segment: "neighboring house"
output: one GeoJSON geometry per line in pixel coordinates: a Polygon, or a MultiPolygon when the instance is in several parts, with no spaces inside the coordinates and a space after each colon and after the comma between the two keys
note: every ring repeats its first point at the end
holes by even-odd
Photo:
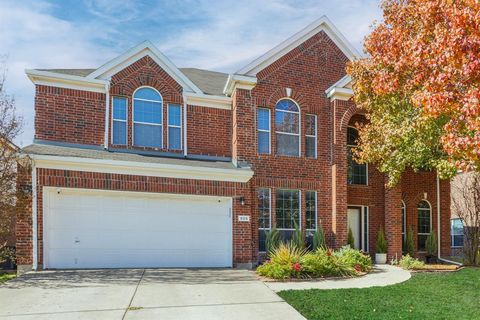
{"type": "Polygon", "coordinates": [[[413,226],[419,251],[423,251],[426,235],[431,231],[437,231],[437,217],[441,216],[441,250],[450,250],[450,184],[446,181],[437,182],[435,172],[405,173],[400,186],[391,190],[385,190],[385,176],[371,166],[357,164],[351,160],[350,150],[357,144],[355,124],[366,120],[352,101],[351,80],[345,74],[346,63],[360,56],[326,17],[322,17],[235,73],[229,74],[190,68],[179,69],[149,42],[144,42],[96,69],[44,69],[26,70],[35,87],[35,143],[22,150],[34,160],[32,171],[24,171],[26,181],[33,180],[32,206],[19,213],[22,226],[17,227],[18,264],[25,268],[197,267],[252,267],[260,258],[265,248],[266,232],[275,225],[284,239],[290,238],[296,225],[310,236],[319,225],[325,230],[329,246],[338,247],[346,245],[348,228],[352,228],[357,248],[374,254],[377,234],[381,226],[386,230],[390,257],[400,256],[402,249],[402,227],[406,224],[413,226]]]}

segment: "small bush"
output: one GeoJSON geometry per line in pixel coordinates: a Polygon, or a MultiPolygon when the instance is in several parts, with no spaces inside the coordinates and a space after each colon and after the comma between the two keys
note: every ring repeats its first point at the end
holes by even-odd
{"type": "Polygon", "coordinates": [[[356,247],[355,246],[355,241],[352,230],[353,229],[349,228],[347,238],[347,244],[352,248],[356,247]]]}
{"type": "Polygon", "coordinates": [[[266,248],[267,256],[270,256],[271,252],[276,248],[278,247],[281,241],[280,240],[280,235],[278,231],[275,226],[272,229],[266,233],[266,248]]]}
{"type": "Polygon", "coordinates": [[[425,266],[424,262],[421,261],[415,258],[414,258],[408,254],[403,256],[402,256],[401,260],[400,258],[399,265],[403,268],[409,270],[421,269],[425,266]]]}
{"type": "Polygon", "coordinates": [[[312,251],[315,251],[320,248],[322,249],[326,249],[327,248],[326,244],[325,235],[322,227],[320,225],[319,228],[314,232],[312,242],[312,251]]]}
{"type": "Polygon", "coordinates": [[[379,253],[387,253],[387,242],[385,236],[385,234],[382,228],[381,227],[378,233],[376,247],[376,252],[379,253]]]}
{"type": "Polygon", "coordinates": [[[427,237],[425,247],[428,255],[431,256],[436,256],[437,254],[437,242],[436,237],[434,232],[431,232],[427,237]]]}
{"type": "Polygon", "coordinates": [[[415,255],[414,254],[415,248],[413,230],[411,226],[410,226],[407,231],[404,246],[404,252],[405,256],[407,254],[411,256],[415,255]]]}
{"type": "Polygon", "coordinates": [[[291,265],[285,265],[274,263],[270,262],[272,261],[267,261],[267,262],[257,268],[256,271],[258,274],[269,278],[276,279],[287,279],[292,277],[292,269],[291,265]]]}
{"type": "Polygon", "coordinates": [[[352,268],[356,268],[358,272],[361,271],[366,272],[371,270],[372,264],[372,260],[370,256],[365,254],[358,250],[352,248],[348,246],[344,246],[334,254],[340,259],[340,260],[347,265],[352,268]]]}

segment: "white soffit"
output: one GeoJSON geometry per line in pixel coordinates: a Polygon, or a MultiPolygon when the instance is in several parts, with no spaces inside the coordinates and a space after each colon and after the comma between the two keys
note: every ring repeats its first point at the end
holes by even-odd
{"type": "Polygon", "coordinates": [[[90,79],[108,79],[113,75],[127,67],[142,58],[148,55],[166,72],[182,86],[185,92],[189,92],[202,93],[202,91],[187,77],[162,53],[149,41],[144,41],[130,50],[106,63],[86,77],[90,79]]]}
{"type": "Polygon", "coordinates": [[[353,97],[354,93],[352,89],[352,78],[348,75],[346,75],[343,77],[325,91],[326,94],[329,99],[333,100],[337,99],[338,100],[342,100],[346,101],[353,97]]]}
{"type": "Polygon", "coordinates": [[[47,71],[43,71],[32,69],[26,69],[25,71],[28,77],[33,83],[37,85],[41,85],[72,89],[96,92],[105,93],[106,86],[109,82],[105,80],[93,79],[87,79],[84,77],[72,75],[63,74],[47,71]]]}
{"type": "Polygon", "coordinates": [[[257,73],[265,68],[319,32],[324,31],[329,37],[350,60],[354,60],[361,57],[360,53],[353,47],[343,35],[328,18],[327,16],[323,16],[300,31],[284,41],[240,70],[235,73],[242,74],[251,76],[255,76],[257,73]]]}

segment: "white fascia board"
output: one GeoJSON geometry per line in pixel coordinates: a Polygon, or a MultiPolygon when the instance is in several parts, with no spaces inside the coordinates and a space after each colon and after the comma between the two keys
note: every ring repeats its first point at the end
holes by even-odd
{"type": "Polygon", "coordinates": [[[222,96],[210,95],[191,93],[185,93],[186,103],[189,105],[201,106],[206,107],[230,110],[232,109],[232,98],[230,97],[222,96]]]}
{"type": "Polygon", "coordinates": [[[351,99],[353,97],[354,93],[352,89],[346,88],[342,88],[336,87],[327,92],[327,97],[331,100],[340,100],[347,101],[351,99]]]}
{"type": "Polygon", "coordinates": [[[328,95],[329,92],[335,88],[347,88],[348,85],[352,82],[352,78],[348,75],[346,75],[343,77],[327,89],[325,92],[328,95]]]}
{"type": "Polygon", "coordinates": [[[105,93],[105,89],[109,82],[110,81],[105,80],[93,79],[86,79],[88,78],[72,75],[68,75],[56,73],[55,72],[43,71],[32,69],[26,69],[25,72],[30,80],[36,85],[43,85],[63,88],[105,93]]]}
{"type": "Polygon", "coordinates": [[[226,84],[224,88],[224,94],[229,95],[231,95],[235,88],[238,88],[248,90],[252,90],[255,86],[257,83],[257,78],[253,76],[249,76],[236,74],[230,74],[228,77],[226,84]]]}
{"type": "Polygon", "coordinates": [[[355,60],[362,56],[349,42],[330,20],[327,16],[323,16],[303,29],[253,61],[235,73],[254,76],[259,72],[316,34],[321,31],[324,31],[329,37],[350,60],[355,60]]]}
{"type": "Polygon", "coordinates": [[[96,79],[94,78],[107,79],[140,59],[148,55],[166,72],[182,86],[185,92],[189,92],[202,93],[202,91],[187,77],[175,66],[171,60],[162,53],[149,41],[145,41],[108,62],[87,76],[87,78],[96,79]]]}
{"type": "Polygon", "coordinates": [[[84,158],[43,155],[30,155],[31,158],[35,160],[36,167],[39,168],[93,172],[145,176],[165,177],[171,178],[219,181],[240,182],[244,183],[249,181],[255,172],[249,169],[223,169],[203,167],[197,167],[181,165],[164,164],[137,162],[113,160],[84,158]]]}

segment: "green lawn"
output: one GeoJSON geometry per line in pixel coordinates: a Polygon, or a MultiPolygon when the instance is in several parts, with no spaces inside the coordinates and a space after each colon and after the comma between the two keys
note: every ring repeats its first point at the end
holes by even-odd
{"type": "Polygon", "coordinates": [[[303,314],[308,320],[319,319],[480,319],[480,268],[467,268],[457,272],[439,273],[418,273],[413,275],[411,279],[406,282],[393,286],[362,289],[321,290],[285,291],[278,293],[281,297],[303,314]]]}
{"type": "Polygon", "coordinates": [[[16,275],[14,274],[0,273],[0,284],[12,279],[16,277],[16,275]]]}

